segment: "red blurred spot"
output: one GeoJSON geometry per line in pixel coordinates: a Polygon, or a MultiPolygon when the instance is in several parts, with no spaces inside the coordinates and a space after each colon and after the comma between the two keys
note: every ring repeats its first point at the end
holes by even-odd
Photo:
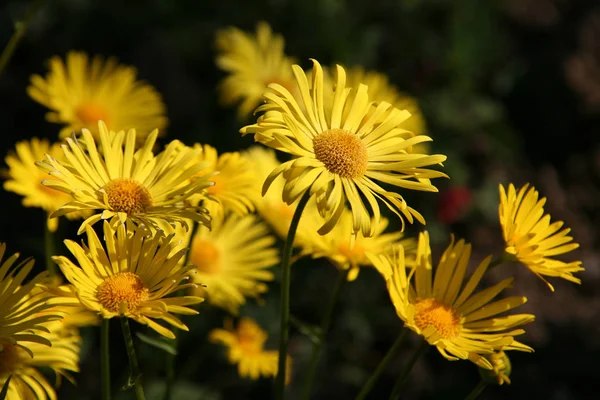
{"type": "Polygon", "coordinates": [[[440,195],[436,213],[437,219],[446,224],[451,224],[456,222],[463,218],[468,210],[472,200],[472,193],[469,188],[462,186],[456,186],[450,188],[440,195]]]}

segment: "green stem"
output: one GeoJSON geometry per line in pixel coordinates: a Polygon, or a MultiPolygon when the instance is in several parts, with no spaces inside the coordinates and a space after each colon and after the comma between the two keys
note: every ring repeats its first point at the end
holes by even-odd
{"type": "Polygon", "coordinates": [[[477,399],[480,394],[484,391],[487,386],[487,384],[484,380],[480,380],[476,387],[473,389],[465,399],[466,400],[473,400],[477,399]]]}
{"type": "Polygon", "coordinates": [[[138,364],[130,328],[128,318],[121,315],[120,320],[129,360],[130,366],[130,373],[128,385],[135,385],[136,400],[145,400],[145,397],[141,380],[141,375],[138,364]]]}
{"type": "Polygon", "coordinates": [[[399,349],[404,339],[408,332],[408,329],[404,328],[396,340],[390,348],[386,354],[361,391],[356,398],[356,400],[363,400],[368,394],[384,370],[395,355],[399,349]]]}
{"type": "Polygon", "coordinates": [[[488,271],[497,266],[501,265],[505,261],[504,256],[501,256],[501,257],[491,261],[488,267],[488,271]]]}
{"type": "Polygon", "coordinates": [[[310,189],[307,189],[297,206],[293,216],[283,250],[281,265],[282,275],[280,309],[280,336],[279,347],[278,370],[275,386],[276,399],[283,400],[284,398],[286,370],[286,365],[288,341],[290,313],[289,307],[290,303],[290,274],[291,264],[290,262],[293,250],[293,245],[300,218],[305,207],[310,197],[310,189]]]}
{"type": "Polygon", "coordinates": [[[46,268],[49,273],[51,277],[55,277],[57,274],[57,267],[56,263],[52,260],[52,256],[55,255],[55,244],[54,235],[48,227],[47,220],[44,220],[44,242],[45,248],[46,268]]]}
{"type": "Polygon", "coordinates": [[[0,76],[7,65],[9,61],[29,26],[32,20],[43,4],[45,0],[36,0],[28,10],[23,20],[15,22],[15,30],[9,41],[0,56],[0,76]]]}
{"type": "Polygon", "coordinates": [[[102,400],[110,400],[111,396],[110,371],[110,361],[109,338],[109,327],[110,319],[102,318],[101,335],[101,339],[100,348],[101,356],[101,370],[102,392],[102,400]]]}
{"type": "Polygon", "coordinates": [[[423,338],[419,347],[415,352],[405,368],[393,389],[389,400],[397,400],[400,396],[414,366],[417,361],[421,356],[429,347],[429,343],[423,338]]]}
{"type": "Polygon", "coordinates": [[[313,383],[321,350],[324,344],[325,339],[330,323],[333,311],[340,295],[342,286],[346,282],[349,269],[339,271],[339,275],[327,308],[323,316],[317,340],[313,346],[311,360],[304,388],[304,392],[303,399],[310,399],[311,388],[313,383]]]}

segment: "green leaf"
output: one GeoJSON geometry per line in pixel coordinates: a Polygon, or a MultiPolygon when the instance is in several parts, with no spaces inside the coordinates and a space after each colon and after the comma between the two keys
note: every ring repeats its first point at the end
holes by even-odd
{"type": "Polygon", "coordinates": [[[149,345],[160,349],[172,355],[177,355],[177,348],[170,343],[166,341],[169,340],[161,337],[156,338],[136,331],[136,336],[143,342],[149,345]]]}
{"type": "Polygon", "coordinates": [[[317,326],[307,324],[301,321],[292,315],[290,315],[290,320],[291,324],[297,328],[300,332],[308,337],[313,343],[318,344],[321,339],[321,328],[317,326]]]}
{"type": "Polygon", "coordinates": [[[13,375],[9,375],[9,376],[5,382],[0,393],[0,400],[5,400],[7,396],[9,386],[12,376],[13,375]]]}

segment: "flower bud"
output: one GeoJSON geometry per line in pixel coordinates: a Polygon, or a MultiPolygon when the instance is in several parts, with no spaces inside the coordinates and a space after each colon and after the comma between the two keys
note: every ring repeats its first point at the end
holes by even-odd
{"type": "Polygon", "coordinates": [[[492,370],[481,368],[478,369],[481,377],[486,383],[490,384],[503,385],[504,383],[509,384],[511,383],[509,377],[511,370],[511,363],[509,358],[504,351],[498,351],[484,356],[492,365],[492,370]]]}

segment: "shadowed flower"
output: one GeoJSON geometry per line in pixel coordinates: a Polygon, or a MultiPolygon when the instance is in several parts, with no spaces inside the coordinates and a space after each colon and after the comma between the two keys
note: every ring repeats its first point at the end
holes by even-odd
{"type": "Polygon", "coordinates": [[[500,196],[499,217],[506,246],[505,250],[506,258],[522,263],[547,284],[550,289],[554,291],[553,286],[542,276],[559,277],[575,283],[581,283],[580,279],[573,276],[573,273],[585,270],[581,266],[581,261],[575,261],[567,263],[553,258],[555,256],[567,253],[579,247],[578,243],[572,243],[573,238],[568,235],[570,228],[561,229],[565,223],[561,221],[550,223],[551,218],[549,214],[544,214],[544,206],[546,198],[539,199],[539,194],[534,187],[524,186],[517,192],[514,185],[510,184],[507,192],[502,185],[499,185],[500,196]]]}
{"type": "MultiPolygon", "coordinates": [[[[49,301],[52,297],[50,293],[37,289],[38,285],[47,285],[52,281],[47,272],[40,273],[24,284],[34,265],[34,259],[27,259],[15,266],[14,265],[20,254],[16,253],[4,260],[0,267],[0,349],[10,346],[16,349],[20,349],[31,357],[34,345],[50,346],[51,342],[42,334],[47,330],[44,324],[61,319],[64,314],[50,304],[49,301]]],[[[0,262],[5,257],[6,243],[0,243],[0,262]]],[[[0,361],[0,369],[4,367],[0,361]]]]}
{"type": "MultiPolygon", "coordinates": [[[[265,350],[264,345],[268,337],[267,333],[253,320],[249,318],[242,318],[238,323],[237,329],[234,329],[232,321],[228,319],[225,323],[225,329],[213,329],[209,334],[209,340],[214,343],[224,344],[228,349],[227,358],[231,364],[237,364],[240,377],[248,378],[256,380],[262,377],[276,377],[278,370],[278,351],[265,350]]],[[[286,383],[289,383],[291,372],[291,358],[288,354],[286,361],[287,362],[286,373],[286,383]]]]}
{"type": "Polygon", "coordinates": [[[197,266],[197,273],[193,277],[194,282],[207,286],[199,287],[197,291],[206,296],[209,303],[227,310],[233,314],[237,314],[239,307],[244,304],[247,298],[252,297],[257,298],[268,290],[267,282],[273,280],[273,273],[268,269],[279,263],[278,250],[274,246],[275,240],[264,223],[260,222],[255,215],[248,215],[241,217],[235,214],[230,213],[222,217],[214,218],[211,231],[204,227],[199,227],[193,239],[189,242],[189,235],[185,242],[190,243],[189,263],[197,266]]]}
{"type": "Polygon", "coordinates": [[[87,244],[82,246],[71,240],[65,240],[65,245],[76,259],[78,266],[64,256],[54,256],[53,260],[59,265],[66,278],[73,286],[81,305],[99,314],[105,319],[124,316],[148,326],[167,338],[176,338],[172,331],[153,320],[157,319],[183,330],[189,330],[174,314],[195,315],[199,312],[185,306],[201,303],[203,299],[196,296],[166,296],[196,285],[187,282],[196,268],[192,266],[177,267],[185,253],[185,249],[174,252],[174,247],[179,244],[173,239],[174,235],[166,236],[160,230],[149,237],[149,231],[143,226],[128,230],[126,225],[120,223],[115,230],[106,220],[103,226],[105,249],[91,226],[86,226],[87,244]]]}
{"type": "MultiPolygon", "coordinates": [[[[277,178],[272,182],[270,190],[261,196],[261,186],[271,172],[281,165],[277,158],[274,150],[256,145],[243,152],[243,155],[252,162],[256,176],[254,192],[255,192],[254,199],[258,213],[271,227],[280,238],[286,239],[292,219],[294,213],[299,199],[290,205],[286,204],[282,199],[281,194],[284,187],[284,181],[282,177],[277,178]]],[[[307,249],[311,246],[318,227],[314,222],[321,220],[316,210],[315,202],[310,202],[304,211],[305,217],[300,219],[294,242],[294,246],[300,246],[307,249]],[[311,216],[306,217],[307,213],[311,216]]]]}
{"type": "Polygon", "coordinates": [[[282,36],[273,34],[269,25],[259,21],[255,35],[246,33],[234,27],[221,30],[217,33],[216,42],[219,53],[216,60],[217,66],[229,74],[222,82],[220,88],[222,102],[226,105],[231,105],[239,103],[238,114],[241,119],[250,116],[255,107],[261,102],[264,93],[269,84],[276,83],[291,89],[294,83],[291,66],[294,61],[284,55],[284,40],[282,36]]]}
{"type": "MultiPolygon", "coordinates": [[[[50,214],[73,199],[69,194],[44,186],[41,181],[56,179],[35,166],[36,161],[42,160],[47,153],[57,160],[64,160],[63,154],[60,145],[57,143],[50,145],[48,141],[43,139],[34,138],[29,141],[21,141],[16,144],[16,152],[8,155],[5,160],[9,168],[6,172],[8,179],[4,184],[4,189],[23,196],[22,204],[26,207],[40,207],[50,214]]],[[[54,232],[58,226],[58,218],[48,218],[47,224],[50,231],[54,232]]],[[[89,216],[89,212],[82,211],[68,214],[69,219],[83,218],[89,216]]]]}
{"type": "MultiPolygon", "coordinates": [[[[394,85],[390,83],[389,79],[385,74],[374,71],[369,71],[360,66],[354,66],[346,69],[348,87],[357,87],[361,84],[367,85],[368,90],[369,99],[375,103],[386,102],[390,104],[394,107],[401,110],[407,110],[412,116],[402,123],[402,129],[408,130],[416,135],[421,135],[426,133],[426,127],[424,118],[418,105],[415,99],[399,91],[394,85]]],[[[426,153],[430,150],[427,142],[422,142],[407,150],[410,152],[419,153],[426,153]]]]}
{"type": "Polygon", "coordinates": [[[119,65],[113,57],[105,61],[101,56],[96,56],[90,61],[85,53],[72,51],[67,54],[66,63],[56,56],[50,59],[49,66],[50,71],[45,78],[38,75],[33,75],[27,91],[32,99],[52,110],[46,116],[48,121],[65,125],[60,132],[60,138],[66,138],[74,132],[78,133],[84,128],[90,130],[97,138],[99,121],[104,121],[112,131],[125,130],[136,128],[139,133],[138,139],[142,140],[154,129],[164,129],[167,124],[166,111],[160,95],[153,87],[136,79],[137,72],[134,67],[119,65]]]}
{"type": "Polygon", "coordinates": [[[403,244],[407,258],[412,252],[413,263],[416,246],[416,240],[409,238],[403,238],[402,232],[384,233],[388,225],[388,219],[382,218],[376,227],[373,236],[366,238],[359,232],[356,238],[352,233],[352,214],[347,208],[332,231],[323,236],[313,235],[313,245],[308,250],[314,258],[325,257],[331,260],[340,270],[349,270],[347,278],[349,282],[357,278],[361,267],[372,266],[372,262],[366,255],[367,253],[382,254],[390,251],[393,245],[403,244]]]}
{"type": "Polygon", "coordinates": [[[353,213],[353,233],[360,231],[366,237],[374,235],[373,215],[376,226],[381,216],[378,200],[382,202],[404,222],[403,217],[412,223],[414,218],[424,224],[423,216],[406,203],[402,195],[385,190],[378,182],[405,189],[435,192],[437,188],[429,183],[427,179],[447,176],[441,172],[424,168],[444,161],[446,156],[408,153],[407,149],[415,144],[432,140],[424,135],[415,136],[403,128],[403,122],[411,116],[408,111],[395,109],[389,103],[381,102],[372,111],[373,103],[369,98],[367,86],[362,84],[355,88],[346,87],[346,71],[338,65],[336,85],[324,85],[322,67],[313,59],[312,86],[308,81],[304,71],[295,64],[293,68],[302,102],[298,102],[286,88],[278,84],[271,84],[265,95],[265,103],[256,110],[264,113],[255,124],[241,128],[242,134],[254,134],[255,140],[275,149],[292,154],[295,158],[282,164],[270,174],[263,186],[263,194],[267,191],[274,179],[281,175],[285,180],[282,196],[286,204],[292,204],[307,191],[316,198],[319,211],[326,220],[319,233],[324,234],[332,230],[342,214],[347,200],[353,213]]]}
{"type": "MultiPolygon", "coordinates": [[[[254,170],[251,162],[238,152],[230,152],[219,155],[214,147],[207,145],[202,146],[198,144],[193,147],[203,149],[194,163],[202,163],[206,166],[199,174],[200,176],[206,174],[214,174],[208,180],[215,183],[206,189],[207,194],[219,203],[221,207],[211,207],[212,210],[220,214],[230,211],[242,216],[254,211],[254,204],[252,200],[256,195],[256,182],[254,170]]],[[[204,196],[199,194],[193,196],[192,200],[196,205],[204,196]]]]}
{"type": "Polygon", "coordinates": [[[391,256],[386,255],[380,256],[369,255],[373,263],[385,278],[390,296],[399,317],[409,329],[422,336],[430,345],[435,346],[442,355],[449,360],[468,359],[480,367],[490,370],[494,367],[485,356],[499,349],[531,352],[533,349],[515,340],[515,336],[525,333],[524,329],[513,329],[519,326],[533,321],[535,316],[528,314],[517,314],[505,316],[497,316],[526,303],[526,297],[510,297],[491,302],[499,293],[512,285],[513,278],[508,278],[489,288],[473,294],[489,266],[491,256],[482,261],[472,275],[465,280],[469,260],[471,253],[471,245],[462,240],[454,244],[454,237],[441,257],[434,278],[432,268],[428,233],[421,233],[418,242],[416,267],[407,271],[403,246],[398,246],[395,253],[391,256]]]}
{"type": "Polygon", "coordinates": [[[45,342],[51,343],[51,346],[39,343],[33,343],[28,347],[32,354],[28,354],[24,349],[16,345],[4,345],[0,351],[0,386],[4,385],[9,376],[12,376],[8,388],[6,400],[56,400],[57,396],[54,386],[48,381],[44,373],[48,369],[52,370],[57,376],[57,386],[63,376],[75,383],[69,372],[79,372],[79,357],[81,341],[78,330],[74,329],[65,329],[65,323],[59,320],[42,324],[46,331],[39,333],[45,342]]]}
{"type": "Polygon", "coordinates": [[[45,160],[37,162],[38,167],[52,175],[55,179],[43,181],[45,186],[71,194],[73,201],[61,207],[50,216],[55,217],[83,211],[93,211],[97,212],[85,220],[79,228],[78,234],[82,233],[86,227],[101,220],[112,219],[114,223],[132,221],[156,228],[161,220],[171,225],[184,224],[187,228],[191,219],[207,225],[211,222],[205,210],[191,205],[188,198],[194,194],[201,193],[212,184],[207,180],[209,176],[198,177],[192,181],[189,179],[203,169],[202,165],[190,165],[190,161],[196,159],[202,150],[183,146],[177,141],[171,142],[162,152],[155,156],[151,151],[159,133],[155,129],[147,138],[142,148],[135,150],[136,130],[109,132],[104,123],[99,122],[99,142],[102,147],[102,152],[97,151],[96,142],[88,130],[83,130],[81,139],[77,140],[69,138],[63,148],[66,161],[59,161],[50,155],[46,156],[45,160]]]}

